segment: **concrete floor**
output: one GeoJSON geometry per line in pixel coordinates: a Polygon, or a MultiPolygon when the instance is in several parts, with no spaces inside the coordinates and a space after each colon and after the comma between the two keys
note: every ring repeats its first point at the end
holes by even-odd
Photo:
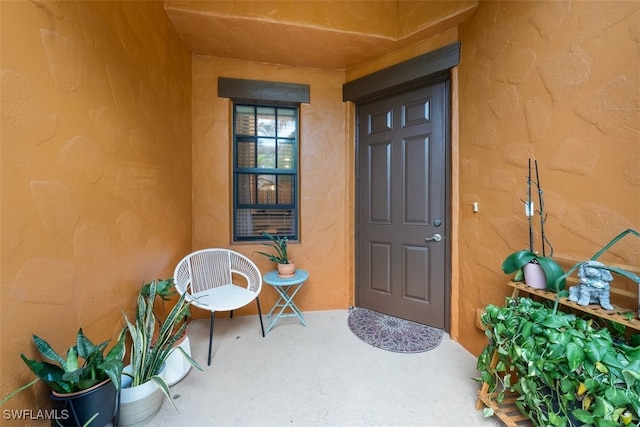
{"type": "Polygon", "coordinates": [[[365,343],[352,334],[347,325],[348,310],[304,313],[307,328],[294,318],[281,319],[263,339],[256,316],[216,319],[212,366],[206,366],[209,320],[194,320],[188,329],[194,359],[203,365],[204,373],[194,369],[182,380],[171,388],[179,413],[166,399],[160,412],[148,425],[155,426],[289,426],[502,426],[497,418],[483,418],[482,411],[475,410],[477,383],[471,379],[476,376],[475,357],[446,335],[438,348],[424,353],[400,354],[377,349],[365,343]]]}

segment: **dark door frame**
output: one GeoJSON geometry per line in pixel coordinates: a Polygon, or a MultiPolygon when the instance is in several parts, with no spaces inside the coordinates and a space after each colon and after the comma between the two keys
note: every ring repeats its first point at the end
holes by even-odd
{"type": "MultiPolygon", "coordinates": [[[[460,41],[412,59],[344,84],[343,89],[343,101],[351,101],[357,105],[387,97],[416,88],[430,85],[437,82],[446,81],[446,95],[448,108],[445,112],[445,119],[447,123],[446,138],[446,154],[447,162],[445,166],[446,188],[450,191],[446,191],[446,229],[445,250],[446,255],[445,288],[445,328],[446,332],[451,332],[451,316],[452,312],[451,301],[451,248],[452,215],[451,202],[452,153],[451,148],[451,69],[459,64],[460,56],[460,41]]],[[[356,154],[356,169],[355,173],[357,178],[359,167],[356,154]]],[[[359,147],[356,137],[355,146],[356,153],[359,147]]],[[[356,196],[358,193],[358,184],[356,179],[356,196]]],[[[356,228],[358,211],[356,215],[356,228]]]]}
{"type": "Polygon", "coordinates": [[[343,89],[343,102],[350,101],[359,104],[373,100],[427,85],[431,82],[450,75],[450,69],[458,65],[460,61],[460,41],[454,43],[368,75],[344,84],[343,89]]]}

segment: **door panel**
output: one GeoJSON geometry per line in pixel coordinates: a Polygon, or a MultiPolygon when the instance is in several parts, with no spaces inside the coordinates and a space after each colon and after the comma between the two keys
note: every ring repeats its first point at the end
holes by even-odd
{"type": "Polygon", "coordinates": [[[429,139],[428,135],[418,135],[414,137],[405,138],[403,147],[404,171],[404,188],[405,194],[404,201],[406,204],[404,211],[405,216],[404,223],[421,224],[426,225],[428,222],[428,197],[424,198],[428,191],[427,185],[428,181],[428,161],[429,139]]]}
{"type": "Polygon", "coordinates": [[[390,245],[371,242],[369,246],[370,260],[369,264],[371,281],[370,286],[371,291],[389,295],[391,294],[391,267],[389,262],[391,258],[391,249],[390,245]]]}
{"type": "Polygon", "coordinates": [[[448,312],[446,289],[447,267],[446,238],[447,218],[446,200],[447,122],[446,81],[358,106],[357,239],[357,302],[359,306],[444,329],[448,312]],[[425,241],[436,233],[443,237],[440,241],[425,241]]]}
{"type": "Polygon", "coordinates": [[[368,186],[370,205],[369,209],[370,213],[370,222],[381,224],[391,224],[391,145],[390,141],[385,141],[369,145],[368,161],[370,171],[376,171],[369,176],[370,185],[368,186]]]}
{"type": "Polygon", "coordinates": [[[405,286],[404,293],[404,297],[419,302],[429,302],[429,297],[426,293],[429,289],[423,285],[428,281],[428,269],[429,257],[428,248],[415,246],[414,247],[404,246],[404,269],[406,277],[404,279],[405,286]]]}

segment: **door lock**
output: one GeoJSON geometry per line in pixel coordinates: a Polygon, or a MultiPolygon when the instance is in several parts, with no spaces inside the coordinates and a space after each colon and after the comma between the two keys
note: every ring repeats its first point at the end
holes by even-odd
{"type": "Polygon", "coordinates": [[[440,234],[436,233],[431,237],[427,237],[426,236],[425,241],[434,241],[438,242],[442,240],[442,236],[440,234]]]}

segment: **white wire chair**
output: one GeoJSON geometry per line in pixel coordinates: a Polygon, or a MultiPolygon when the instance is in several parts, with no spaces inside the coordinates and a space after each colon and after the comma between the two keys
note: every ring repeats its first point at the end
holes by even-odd
{"type": "Polygon", "coordinates": [[[230,317],[233,317],[233,310],[243,307],[255,299],[257,304],[259,318],[263,338],[265,335],[258,295],[262,287],[262,277],[258,268],[252,261],[243,255],[232,250],[219,248],[213,248],[196,251],[186,256],[177,264],[174,273],[174,278],[176,289],[179,294],[187,294],[186,298],[193,306],[207,310],[211,312],[208,366],[211,362],[214,320],[215,311],[230,311],[230,317]]]}

